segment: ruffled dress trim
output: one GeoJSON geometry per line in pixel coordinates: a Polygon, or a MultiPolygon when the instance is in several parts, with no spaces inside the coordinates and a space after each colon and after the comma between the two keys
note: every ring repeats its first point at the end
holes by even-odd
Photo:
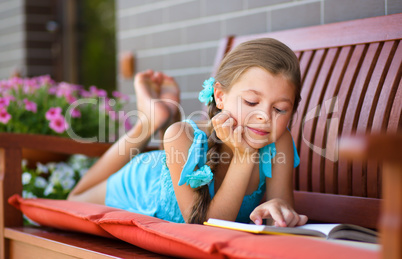
{"type": "Polygon", "coordinates": [[[207,137],[206,133],[199,129],[193,121],[189,120],[185,120],[185,122],[190,123],[194,130],[194,139],[192,144],[189,150],[187,160],[182,170],[180,178],[178,184],[180,186],[184,184],[190,185],[191,188],[197,188],[201,186],[205,185],[211,182],[213,178],[213,174],[210,168],[206,163],[206,155],[208,148],[207,137]],[[199,169],[193,171],[197,165],[199,169]]]}

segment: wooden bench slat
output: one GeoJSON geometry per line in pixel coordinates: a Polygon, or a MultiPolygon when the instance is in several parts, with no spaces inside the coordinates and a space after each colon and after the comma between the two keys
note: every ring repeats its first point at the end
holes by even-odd
{"type": "Polygon", "coordinates": [[[387,73],[391,63],[394,50],[394,42],[385,42],[377,62],[373,75],[370,80],[370,88],[375,89],[375,93],[370,110],[370,116],[368,119],[368,132],[376,133],[381,132],[382,126],[383,128],[382,118],[386,109],[387,103],[380,102],[380,95],[389,95],[393,85],[385,85],[384,82],[387,73]],[[381,119],[376,119],[376,123],[374,123],[375,118],[375,114],[379,114],[381,117],[381,119]]]}
{"type": "Polygon", "coordinates": [[[384,77],[378,102],[375,112],[373,120],[373,130],[376,132],[385,132],[387,127],[388,122],[390,118],[391,109],[394,103],[394,97],[396,93],[399,82],[401,80],[402,68],[402,44],[399,42],[394,42],[392,45],[391,42],[387,42],[384,46],[390,46],[392,54],[390,54],[387,63],[391,63],[384,68],[383,77],[384,77]]]}
{"type": "MultiPolygon", "coordinates": [[[[367,45],[364,45],[365,49],[364,54],[363,52],[364,59],[354,84],[350,89],[351,93],[350,99],[349,99],[347,112],[344,121],[342,131],[342,135],[349,135],[354,133],[358,123],[358,119],[361,114],[367,113],[367,109],[362,109],[363,101],[366,97],[367,93],[372,93],[368,89],[368,85],[372,72],[377,60],[381,45],[382,44],[377,43],[367,45]]],[[[351,182],[349,183],[350,189],[348,193],[355,196],[366,196],[366,191],[367,187],[364,183],[367,181],[363,181],[364,173],[362,170],[362,162],[352,163],[344,161],[341,165],[346,167],[348,172],[348,178],[351,182]]]]}
{"type": "MultiPolygon", "coordinates": [[[[364,101],[365,107],[362,109],[366,109],[370,111],[368,116],[359,120],[359,126],[365,127],[367,132],[380,132],[385,131],[384,120],[389,118],[390,108],[388,108],[392,103],[393,100],[389,100],[391,95],[393,97],[392,89],[394,85],[392,82],[385,83],[386,78],[394,78],[396,73],[394,68],[390,70],[391,63],[395,68],[395,62],[398,69],[402,60],[393,59],[395,51],[395,42],[389,41],[390,42],[385,42],[380,54],[369,85],[368,92],[373,92],[373,95],[366,95],[364,101]]],[[[370,184],[367,189],[368,197],[379,197],[381,188],[381,172],[380,165],[375,161],[370,161],[365,164],[366,173],[365,178],[370,184]]],[[[360,179],[358,175],[356,177],[356,181],[360,179]]],[[[365,132],[362,128],[359,132],[365,132]]]]}
{"type": "MultiPolygon", "coordinates": [[[[367,69],[361,72],[364,76],[360,79],[364,81],[365,86],[361,94],[359,102],[359,108],[361,111],[354,119],[352,129],[347,133],[352,135],[352,132],[357,131],[357,134],[364,134],[369,131],[370,119],[370,115],[373,109],[373,104],[376,98],[376,93],[378,90],[378,71],[375,70],[377,63],[382,61],[378,58],[384,50],[382,44],[374,43],[369,45],[364,64],[367,64],[367,69]]],[[[367,171],[367,162],[353,161],[352,165],[353,183],[353,190],[352,194],[356,195],[372,197],[378,197],[378,186],[368,183],[367,179],[374,180],[377,182],[378,173],[376,165],[371,176],[368,176],[367,171]]]]}
{"type": "Polygon", "coordinates": [[[46,151],[50,151],[58,153],[72,154],[81,153],[85,152],[85,155],[92,156],[99,156],[103,154],[111,145],[110,143],[96,143],[82,142],[76,141],[72,139],[61,137],[42,135],[24,134],[4,133],[0,133],[0,148],[14,147],[30,149],[37,149],[39,146],[41,150],[46,151]]]}
{"type": "MultiPolygon", "coordinates": [[[[329,50],[318,50],[319,57],[322,51],[322,54],[320,61],[320,65],[316,67],[316,71],[310,71],[310,73],[315,75],[312,84],[309,88],[311,89],[311,95],[309,99],[307,108],[302,125],[303,130],[301,133],[303,142],[300,147],[301,159],[304,163],[300,165],[300,172],[308,172],[303,175],[309,174],[307,186],[309,191],[320,192],[323,184],[320,180],[323,180],[322,171],[318,170],[315,174],[312,174],[313,170],[312,158],[315,153],[319,152],[320,145],[314,142],[315,136],[322,134],[317,129],[317,121],[320,116],[319,114],[322,109],[321,104],[326,91],[328,81],[332,72],[334,60],[336,56],[337,50],[335,49],[331,49],[329,50]]],[[[307,84],[303,87],[309,86],[307,84]]]]}
{"type": "MultiPolygon", "coordinates": [[[[353,117],[354,118],[349,118],[350,123],[346,125],[349,127],[344,133],[348,135],[353,134],[360,125],[359,117],[369,114],[369,110],[362,108],[364,101],[371,92],[369,86],[369,81],[371,77],[372,71],[378,58],[378,54],[381,48],[381,44],[377,43],[373,43],[369,45],[358,77],[356,83],[359,87],[353,92],[354,96],[352,96],[351,100],[354,100],[354,106],[350,107],[350,111],[356,110],[356,112],[353,117]]],[[[352,162],[348,162],[348,167],[350,168],[352,176],[351,180],[352,182],[352,190],[351,194],[355,196],[360,196],[367,197],[367,180],[366,168],[361,161],[354,161],[352,162]]],[[[373,186],[376,191],[377,186],[373,186]]],[[[345,121],[349,121],[346,118],[345,121]]]]}
{"type": "MultiPolygon", "coordinates": [[[[395,97],[399,88],[401,90],[400,83],[401,85],[402,63],[402,45],[399,40],[395,42],[387,42],[383,45],[389,49],[390,54],[386,62],[388,63],[383,70],[382,83],[376,109],[374,112],[371,131],[374,132],[386,132],[388,121],[398,120],[398,116],[400,121],[401,116],[391,114],[393,105],[399,106],[399,115],[401,112],[400,103],[397,103],[395,97]],[[397,117],[391,117],[392,115],[397,117]]],[[[368,161],[367,166],[368,182],[377,184],[377,196],[375,197],[381,198],[382,190],[382,171],[379,164],[375,161],[368,161]]],[[[401,130],[401,124],[400,122],[395,130],[396,133],[401,130]]],[[[370,197],[371,196],[376,193],[371,193],[373,188],[368,189],[370,197]]]]}
{"type": "MultiPolygon", "coordinates": [[[[401,21],[400,15],[396,14],[379,17],[373,17],[365,19],[360,19],[356,21],[352,21],[340,22],[332,24],[321,25],[275,32],[270,32],[269,36],[277,39],[285,43],[294,51],[301,51],[327,48],[383,41],[393,40],[402,38],[401,21]],[[370,28],[369,31],[361,28],[370,28]]],[[[239,37],[235,38],[232,45],[236,46],[241,43],[258,37],[262,37],[263,33],[259,35],[252,35],[239,37]]]]}
{"type": "MultiPolygon", "coordinates": [[[[296,147],[300,147],[301,138],[301,134],[300,134],[303,115],[304,106],[305,106],[307,102],[306,100],[309,94],[309,90],[302,87],[301,92],[301,100],[298,109],[295,114],[294,114],[290,123],[290,129],[294,140],[296,145],[296,147]]],[[[315,54],[315,51],[306,51],[304,52],[300,52],[300,56],[299,60],[301,73],[302,85],[306,77],[306,75],[309,70],[315,54]]],[[[299,167],[294,169],[294,185],[296,190],[300,190],[300,172],[299,167]]],[[[301,150],[298,149],[299,155],[301,150]]]]}
{"type": "Polygon", "coordinates": [[[300,68],[301,73],[302,85],[303,85],[308,71],[312,62],[313,58],[315,54],[315,51],[302,51],[304,52],[299,52],[301,53],[301,57],[299,58],[300,68]]]}
{"type": "MultiPolygon", "coordinates": [[[[307,127],[304,123],[304,119],[308,113],[312,111],[310,110],[316,107],[311,104],[311,99],[315,99],[314,91],[312,89],[316,82],[326,54],[326,50],[318,50],[313,57],[313,59],[306,76],[302,90],[302,100],[304,100],[302,107],[299,107],[300,115],[297,122],[300,126],[299,136],[297,140],[296,144],[299,148],[300,160],[304,162],[299,165],[299,190],[306,191],[311,191],[312,188],[311,183],[311,165],[312,164],[308,163],[309,159],[309,149],[304,142],[305,132],[303,132],[303,129],[307,129],[307,127]]],[[[310,140],[310,135],[306,134],[307,140],[310,140]]],[[[308,123],[311,124],[310,120],[308,123]]]]}
{"type": "Polygon", "coordinates": [[[389,133],[395,133],[402,128],[402,81],[400,78],[399,80],[399,84],[398,89],[395,95],[394,103],[390,114],[390,118],[387,131],[389,133]]]}
{"type": "MultiPolygon", "coordinates": [[[[370,126],[373,122],[369,120],[371,115],[376,108],[374,104],[378,94],[379,89],[379,82],[381,75],[382,71],[377,70],[374,68],[379,66],[377,64],[379,61],[380,65],[384,65],[384,60],[379,59],[379,56],[385,57],[384,51],[388,53],[389,55],[389,48],[387,52],[387,48],[384,50],[384,47],[378,43],[370,44],[368,52],[366,56],[370,57],[370,60],[376,62],[370,65],[366,71],[363,70],[361,74],[366,75],[364,79],[367,83],[367,87],[364,94],[362,94],[362,111],[359,116],[354,123],[356,126],[356,134],[365,134],[370,131],[370,126]],[[369,69],[372,69],[371,73],[369,69]]],[[[365,63],[368,62],[365,58],[365,63]]]]}
{"type": "Polygon", "coordinates": [[[327,114],[326,120],[321,123],[326,123],[328,128],[325,132],[325,138],[329,139],[324,141],[325,145],[328,150],[327,152],[336,152],[333,155],[333,160],[322,157],[323,169],[325,172],[325,180],[324,193],[338,193],[337,163],[337,140],[339,128],[339,119],[341,112],[339,105],[339,91],[349,64],[353,49],[352,47],[348,46],[341,48],[337,62],[329,83],[327,93],[323,100],[327,100],[331,98],[335,101],[334,106],[331,110],[331,112],[327,114]]]}
{"type": "Polygon", "coordinates": [[[380,199],[358,197],[339,195],[317,193],[311,192],[295,191],[294,195],[295,197],[295,205],[296,209],[299,213],[309,215],[309,220],[338,223],[347,223],[354,224],[371,228],[377,228],[377,224],[379,217],[379,211],[381,204],[380,199]]]}
{"type": "Polygon", "coordinates": [[[320,111],[320,115],[312,120],[313,126],[308,128],[311,132],[311,139],[314,146],[315,150],[310,150],[311,171],[318,172],[312,175],[312,192],[325,192],[325,170],[322,163],[323,158],[326,156],[325,142],[326,136],[327,118],[331,108],[330,104],[334,90],[329,83],[332,77],[334,68],[338,58],[339,52],[338,47],[329,49],[318,79],[316,85],[322,85],[322,87],[317,89],[317,90],[321,89],[321,93],[317,102],[317,107],[320,111]]]}
{"type": "MultiPolygon", "coordinates": [[[[358,77],[359,69],[361,69],[366,52],[366,45],[356,45],[353,49],[346,72],[339,90],[338,99],[338,106],[340,111],[339,116],[339,135],[346,134],[350,133],[351,129],[350,128],[351,124],[347,121],[354,118],[351,116],[355,113],[353,110],[349,108],[349,104],[352,98],[353,90],[358,77]]],[[[336,170],[338,182],[338,194],[345,195],[351,195],[352,191],[351,171],[349,167],[347,161],[340,158],[336,166],[336,170]]]]}
{"type": "Polygon", "coordinates": [[[326,155],[330,156],[334,159],[327,159],[323,156],[319,157],[317,156],[313,157],[313,163],[321,163],[321,169],[324,173],[323,177],[325,180],[321,192],[330,193],[337,193],[337,179],[334,166],[337,159],[337,141],[339,122],[338,93],[350,59],[351,53],[351,46],[346,47],[340,48],[334,70],[329,81],[326,93],[324,97],[324,101],[327,102],[332,99],[331,105],[326,107],[326,116],[320,117],[319,126],[320,124],[319,130],[323,132],[322,138],[322,147],[326,149],[326,155]],[[334,152],[334,154],[329,154],[330,152],[334,152]]]}

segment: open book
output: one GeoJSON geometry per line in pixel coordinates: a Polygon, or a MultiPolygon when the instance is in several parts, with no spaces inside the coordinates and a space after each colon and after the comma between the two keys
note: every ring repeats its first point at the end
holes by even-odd
{"type": "Polygon", "coordinates": [[[376,231],[355,225],[347,224],[308,224],[297,227],[279,227],[264,225],[259,225],[240,223],[210,218],[207,222],[203,223],[206,225],[231,229],[261,234],[293,235],[302,235],[326,238],[327,239],[338,239],[358,241],[372,243],[377,243],[378,234],[376,231]]]}

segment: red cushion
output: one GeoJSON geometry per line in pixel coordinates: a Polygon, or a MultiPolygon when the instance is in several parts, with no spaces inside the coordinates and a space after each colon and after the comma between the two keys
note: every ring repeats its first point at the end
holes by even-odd
{"type": "Polygon", "coordinates": [[[72,230],[104,236],[113,236],[140,247],[158,253],[178,257],[224,258],[222,257],[237,258],[306,258],[310,259],[319,258],[337,258],[370,259],[379,258],[379,252],[365,250],[353,247],[345,246],[319,239],[293,236],[257,235],[243,232],[200,225],[181,224],[169,222],[156,218],[100,205],[60,200],[36,199],[24,199],[16,194],[8,200],[13,205],[19,209],[31,219],[43,225],[68,230],[72,230]]]}
{"type": "Polygon", "coordinates": [[[101,205],[78,202],[61,200],[41,199],[40,198],[34,199],[24,199],[18,195],[14,195],[9,198],[8,202],[15,207],[23,212],[28,218],[41,225],[66,230],[83,232],[106,237],[114,237],[104,230],[96,223],[96,219],[101,218],[105,213],[118,210],[118,209],[101,205]]]}
{"type": "Polygon", "coordinates": [[[333,243],[321,239],[296,236],[258,235],[232,230],[200,225],[183,224],[173,223],[147,216],[139,215],[132,217],[129,212],[121,211],[107,213],[101,220],[100,218],[98,222],[103,228],[116,237],[130,243],[148,250],[163,254],[174,256],[193,257],[222,256],[232,258],[303,258],[307,259],[322,258],[334,259],[343,258],[364,259],[379,258],[379,253],[333,243]]]}

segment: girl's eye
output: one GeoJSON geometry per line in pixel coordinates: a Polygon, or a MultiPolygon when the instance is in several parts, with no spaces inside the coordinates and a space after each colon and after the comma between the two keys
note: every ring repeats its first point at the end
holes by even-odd
{"type": "Polygon", "coordinates": [[[250,102],[246,100],[243,101],[249,106],[254,106],[258,104],[259,103],[254,102],[250,102]]]}
{"type": "Polygon", "coordinates": [[[286,110],[282,110],[277,108],[274,108],[275,112],[282,114],[286,113],[286,110]]]}

